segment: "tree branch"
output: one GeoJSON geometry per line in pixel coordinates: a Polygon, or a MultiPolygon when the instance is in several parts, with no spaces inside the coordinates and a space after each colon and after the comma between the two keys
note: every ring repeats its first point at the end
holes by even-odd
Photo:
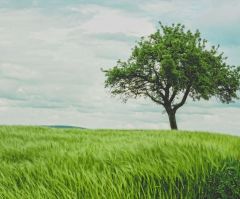
{"type": "Polygon", "coordinates": [[[169,100],[171,104],[172,103],[177,93],[177,90],[174,90],[172,95],[171,96],[169,100]]]}
{"type": "Polygon", "coordinates": [[[175,105],[173,105],[173,110],[176,111],[179,107],[183,106],[186,101],[187,98],[190,91],[191,85],[192,84],[189,84],[186,89],[183,97],[180,103],[179,103],[175,105]]]}
{"type": "Polygon", "coordinates": [[[168,101],[169,98],[169,90],[171,86],[170,84],[167,84],[164,90],[165,92],[165,96],[168,101]]]}
{"type": "MultiPolygon", "coordinates": [[[[163,89],[164,91],[163,85],[161,83],[159,79],[159,77],[156,73],[158,72],[154,70],[153,70],[155,74],[157,77],[158,82],[157,85],[158,90],[157,90],[159,95],[160,95],[163,100],[165,100],[165,96],[163,94],[160,90],[162,90],[163,89]]],[[[147,78],[148,77],[138,74],[136,74],[136,77],[143,79],[145,82],[150,83],[155,83],[151,81],[147,78]]]]}
{"type": "Polygon", "coordinates": [[[155,69],[153,66],[153,69],[152,67],[153,71],[157,78],[157,86],[159,90],[159,93],[162,98],[165,104],[168,98],[169,92],[168,94],[166,90],[170,89],[168,88],[164,88],[163,84],[161,83],[160,78],[158,73],[155,69]],[[164,90],[165,94],[164,96],[160,90],[164,90]]]}
{"type": "Polygon", "coordinates": [[[157,82],[160,89],[164,89],[163,85],[160,81],[160,78],[157,72],[153,66],[153,71],[157,78],[157,81],[159,82],[157,82]]]}
{"type": "Polygon", "coordinates": [[[164,103],[163,102],[159,100],[154,97],[146,90],[146,93],[145,94],[149,97],[155,102],[159,104],[164,105],[164,103]]]}

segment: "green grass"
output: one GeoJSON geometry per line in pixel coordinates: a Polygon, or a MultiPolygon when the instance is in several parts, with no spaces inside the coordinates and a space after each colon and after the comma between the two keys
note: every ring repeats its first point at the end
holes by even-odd
{"type": "Polygon", "coordinates": [[[68,129],[54,129],[39,127],[3,127],[0,130],[0,198],[22,198],[27,199],[50,198],[101,198],[110,199],[141,198],[145,199],[152,198],[185,198],[189,199],[196,198],[231,198],[235,199],[240,198],[240,137],[195,132],[147,131],[89,130],[68,129]]]}

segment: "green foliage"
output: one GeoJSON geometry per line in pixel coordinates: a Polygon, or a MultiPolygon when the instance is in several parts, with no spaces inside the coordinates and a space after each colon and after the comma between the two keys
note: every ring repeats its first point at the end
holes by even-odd
{"type": "Polygon", "coordinates": [[[240,67],[230,66],[225,63],[226,58],[223,55],[223,53],[218,53],[218,47],[212,46],[210,49],[206,47],[207,41],[202,39],[198,30],[194,34],[190,30],[186,31],[184,26],[180,24],[169,26],[164,26],[161,24],[160,28],[156,33],[152,34],[148,37],[143,37],[134,48],[128,61],[124,62],[119,60],[116,66],[111,69],[105,71],[107,79],[105,86],[110,87],[113,94],[123,94],[128,97],[131,96],[135,97],[143,95],[147,97],[151,96],[158,101],[164,104],[165,101],[169,100],[171,93],[175,95],[174,99],[177,94],[186,92],[186,88],[190,87],[189,95],[194,99],[203,99],[207,100],[213,96],[217,96],[223,102],[230,102],[236,97],[236,91],[239,89],[240,67]]]}
{"type": "Polygon", "coordinates": [[[240,175],[240,137],[204,133],[157,131],[91,130],[82,130],[72,129],[68,130],[33,127],[0,127],[0,198],[12,199],[19,198],[37,199],[44,198],[102,198],[117,198],[145,198],[178,199],[185,198],[240,198],[240,191],[239,187],[240,175]]]}
{"type": "Polygon", "coordinates": [[[160,25],[160,29],[154,33],[147,37],[142,37],[141,39],[133,49],[130,58],[126,61],[119,60],[115,66],[108,70],[104,70],[106,76],[105,87],[110,87],[112,95],[121,95],[125,101],[129,98],[145,97],[149,98],[158,104],[163,105],[168,113],[175,114],[178,108],[184,105],[188,96],[194,100],[198,100],[202,99],[207,100],[214,96],[218,98],[221,102],[226,103],[232,102],[234,99],[238,99],[237,92],[240,87],[240,67],[231,66],[226,63],[226,59],[223,54],[218,52],[219,46],[207,47],[207,40],[201,38],[200,32],[198,30],[194,33],[189,30],[185,30],[184,26],[180,24],[169,26],[160,25]]]}

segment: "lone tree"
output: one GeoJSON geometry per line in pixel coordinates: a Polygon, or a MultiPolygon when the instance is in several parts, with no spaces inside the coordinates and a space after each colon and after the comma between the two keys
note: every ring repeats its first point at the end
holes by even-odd
{"type": "Polygon", "coordinates": [[[227,58],[222,55],[224,54],[218,52],[219,46],[206,47],[207,40],[201,38],[200,32],[196,29],[195,33],[185,29],[184,25],[178,24],[174,24],[170,26],[165,26],[160,23],[160,28],[154,33],[147,37],[142,37],[133,49],[130,58],[126,61],[119,60],[115,66],[108,70],[103,70],[106,76],[105,87],[110,87],[110,92],[114,95],[121,95],[125,101],[131,97],[135,98],[142,97],[150,98],[154,102],[164,107],[168,115],[171,129],[177,129],[177,124],[175,115],[177,110],[184,105],[189,96],[194,100],[198,100],[202,99],[207,100],[214,96],[224,103],[230,103],[234,99],[238,99],[237,92],[240,87],[240,67],[230,66],[225,62],[227,58]]]}

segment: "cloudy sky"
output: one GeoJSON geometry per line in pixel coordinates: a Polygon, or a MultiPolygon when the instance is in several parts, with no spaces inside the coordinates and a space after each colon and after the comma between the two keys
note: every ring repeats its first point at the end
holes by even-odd
{"type": "MultiPolygon", "coordinates": [[[[147,0],[140,0],[136,1],[126,0],[113,1],[109,0],[13,0],[0,0],[0,124],[19,124],[36,125],[55,124],[73,125],[91,128],[134,128],[169,129],[167,116],[161,107],[147,100],[130,100],[127,104],[123,104],[120,99],[111,97],[109,93],[104,87],[104,76],[99,68],[108,68],[114,65],[119,58],[124,60],[128,57],[136,41],[142,36],[147,35],[155,31],[158,25],[158,21],[168,24],[180,22],[186,25],[190,30],[200,29],[202,36],[215,45],[220,44],[222,50],[228,58],[228,64],[240,65],[240,0],[234,0],[147,0]]],[[[192,102],[190,99],[177,115],[179,129],[217,131],[240,135],[240,102],[224,106],[214,99],[210,101],[192,102]]]]}

